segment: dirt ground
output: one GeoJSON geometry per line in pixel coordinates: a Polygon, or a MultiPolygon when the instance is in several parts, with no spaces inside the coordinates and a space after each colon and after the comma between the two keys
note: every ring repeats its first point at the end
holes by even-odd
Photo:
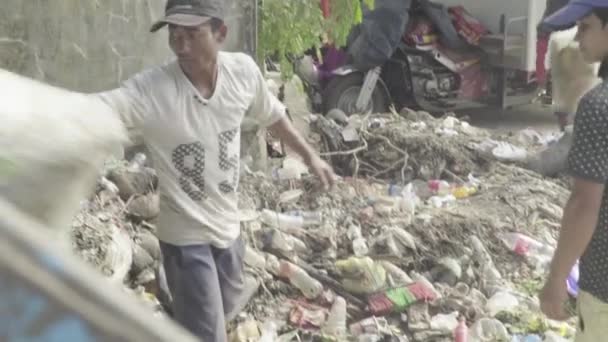
{"type": "Polygon", "coordinates": [[[499,131],[518,131],[530,127],[542,133],[558,131],[556,120],[549,106],[533,105],[527,105],[525,106],[520,106],[505,110],[482,108],[484,109],[464,110],[456,114],[461,115],[468,115],[471,119],[472,125],[489,129],[495,129],[499,131]]]}

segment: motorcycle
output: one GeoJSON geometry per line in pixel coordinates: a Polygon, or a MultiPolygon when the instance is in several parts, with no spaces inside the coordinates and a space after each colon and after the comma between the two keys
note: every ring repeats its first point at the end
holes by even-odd
{"type": "Polygon", "coordinates": [[[499,34],[491,34],[461,6],[450,7],[424,0],[398,1],[399,12],[389,6],[375,9],[365,14],[363,23],[353,31],[346,47],[340,49],[329,46],[324,49],[323,57],[329,57],[330,61],[314,64],[314,57],[308,56],[296,64],[296,73],[303,79],[314,108],[325,113],[336,108],[348,115],[355,113],[386,112],[392,105],[398,111],[404,107],[421,109],[433,113],[492,106],[502,108],[528,103],[538,96],[538,86],[534,81],[533,74],[517,67],[520,58],[513,56],[513,50],[522,45],[523,37],[509,32],[514,24],[528,19],[524,17],[508,18],[502,14],[499,34]],[[391,24],[391,29],[380,28],[381,34],[371,32],[379,26],[391,24]],[[384,34],[384,41],[377,39],[384,34]]]}

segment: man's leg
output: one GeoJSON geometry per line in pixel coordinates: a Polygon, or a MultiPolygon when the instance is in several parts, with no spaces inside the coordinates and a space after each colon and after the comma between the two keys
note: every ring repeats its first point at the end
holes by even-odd
{"type": "Polygon", "coordinates": [[[585,292],[581,291],[578,298],[578,307],[579,319],[575,342],[594,342],[605,341],[608,335],[608,303],[603,302],[589,294],[585,292]]]}
{"type": "Polygon", "coordinates": [[[163,255],[163,261],[167,278],[167,282],[173,299],[173,318],[203,342],[226,342],[227,340],[224,317],[224,311],[218,274],[211,245],[176,246],[160,242],[163,255]]]}
{"type": "Polygon", "coordinates": [[[539,85],[545,88],[547,79],[547,72],[545,64],[546,54],[547,54],[550,35],[549,33],[541,32],[537,33],[536,56],[536,77],[539,85]]]}
{"type": "Polygon", "coordinates": [[[221,293],[222,293],[223,306],[225,314],[230,314],[238,303],[243,292],[244,285],[243,268],[243,260],[245,248],[244,242],[240,236],[230,247],[223,249],[213,248],[213,253],[216,261],[217,275],[219,280],[221,293]]]}

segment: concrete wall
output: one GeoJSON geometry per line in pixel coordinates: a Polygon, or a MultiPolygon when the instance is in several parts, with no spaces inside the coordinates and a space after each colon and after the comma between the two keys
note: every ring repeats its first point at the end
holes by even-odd
{"type": "MultiPolygon", "coordinates": [[[[2,0],[2,10],[0,14],[0,67],[62,87],[88,92],[112,88],[122,80],[147,66],[162,62],[172,56],[167,44],[167,30],[162,30],[154,34],[149,33],[150,24],[162,15],[166,0],[2,0]]],[[[230,33],[225,49],[253,52],[253,0],[226,0],[230,33]]]]}

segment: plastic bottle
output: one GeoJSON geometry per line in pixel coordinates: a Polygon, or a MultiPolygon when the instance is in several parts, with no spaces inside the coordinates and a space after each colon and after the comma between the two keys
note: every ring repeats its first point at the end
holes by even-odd
{"type": "Polygon", "coordinates": [[[297,217],[302,217],[303,221],[303,226],[313,226],[322,224],[323,220],[322,213],[318,211],[307,211],[296,210],[292,211],[289,211],[285,213],[287,215],[297,217]]]}
{"type": "Polygon", "coordinates": [[[290,257],[294,257],[299,253],[308,251],[308,248],[305,243],[301,240],[295,237],[281,231],[273,229],[271,229],[264,232],[262,241],[265,247],[280,251],[286,256],[290,257]]]}
{"type": "Polygon", "coordinates": [[[323,327],[322,328],[322,332],[333,336],[343,336],[347,333],[346,327],[347,309],[347,305],[345,300],[343,297],[337,296],[332,306],[328,317],[323,327]]]}
{"type": "Polygon", "coordinates": [[[442,180],[430,180],[428,183],[429,188],[431,191],[439,196],[445,196],[451,194],[451,188],[450,184],[446,181],[442,180]]]}
{"type": "Polygon", "coordinates": [[[545,244],[541,243],[534,239],[522,234],[518,233],[505,233],[498,236],[508,248],[515,253],[521,256],[527,257],[532,256],[540,257],[542,256],[546,257],[551,258],[554,252],[554,248],[545,244]]]}
{"type": "Polygon", "coordinates": [[[352,242],[352,248],[355,255],[359,257],[367,255],[369,251],[366,241],[362,235],[360,226],[353,224],[351,224],[347,232],[347,236],[352,242]]]}
{"type": "Polygon", "coordinates": [[[468,340],[468,329],[465,318],[464,317],[460,317],[458,325],[454,331],[453,338],[454,338],[454,342],[467,342],[468,340]]]}
{"type": "Polygon", "coordinates": [[[263,223],[269,226],[279,228],[300,228],[312,226],[317,225],[321,223],[321,214],[317,212],[300,212],[296,215],[292,215],[283,213],[278,213],[264,208],[260,217],[263,223]]]}
{"type": "Polygon", "coordinates": [[[456,199],[460,199],[464,198],[469,197],[477,192],[477,189],[474,187],[466,185],[456,187],[452,190],[452,194],[456,199]]]}
{"type": "Polygon", "coordinates": [[[292,216],[276,212],[268,209],[264,209],[261,214],[260,218],[263,223],[271,227],[280,228],[300,228],[304,226],[303,218],[299,216],[292,216]]]}
{"type": "Polygon", "coordinates": [[[248,246],[247,245],[245,249],[244,260],[245,264],[246,264],[251,267],[261,269],[265,269],[266,265],[266,261],[265,257],[262,252],[259,252],[255,250],[248,246]]]}
{"type": "Polygon", "coordinates": [[[314,299],[318,297],[323,291],[323,287],[321,283],[315,279],[309,276],[306,271],[296,265],[286,261],[281,261],[279,268],[279,276],[288,279],[292,285],[299,289],[307,299],[314,299]]]}

